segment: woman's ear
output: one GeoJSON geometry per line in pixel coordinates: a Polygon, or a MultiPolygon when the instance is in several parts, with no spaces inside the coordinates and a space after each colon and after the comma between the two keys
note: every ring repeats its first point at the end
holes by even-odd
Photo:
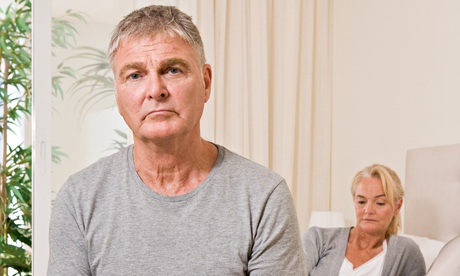
{"type": "Polygon", "coordinates": [[[401,198],[398,200],[397,201],[395,205],[396,209],[395,207],[395,214],[393,215],[397,215],[400,211],[402,206],[403,200],[403,198],[401,198]]]}

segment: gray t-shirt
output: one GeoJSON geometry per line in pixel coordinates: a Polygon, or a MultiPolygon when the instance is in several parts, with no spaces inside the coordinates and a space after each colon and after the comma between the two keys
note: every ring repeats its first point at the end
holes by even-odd
{"type": "Polygon", "coordinates": [[[296,213],[291,195],[284,179],[266,168],[218,146],[219,156],[208,177],[194,191],[178,196],[163,196],[149,189],[141,180],[135,170],[131,146],[115,154],[101,160],[69,178],[59,192],[54,205],[50,226],[50,255],[48,275],[238,275],[305,275],[306,268],[303,256],[296,213]]]}

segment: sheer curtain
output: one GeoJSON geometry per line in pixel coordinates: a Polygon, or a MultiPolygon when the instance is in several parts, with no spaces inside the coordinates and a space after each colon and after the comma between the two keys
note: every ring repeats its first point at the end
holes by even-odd
{"type": "Polygon", "coordinates": [[[332,108],[331,81],[331,1],[315,0],[179,0],[171,1],[139,0],[135,2],[135,8],[151,4],[175,5],[192,16],[203,37],[207,59],[213,69],[213,81],[212,96],[206,107],[202,122],[203,136],[272,169],[285,177],[295,200],[301,231],[307,230],[310,210],[330,210],[331,112],[332,108]]]}

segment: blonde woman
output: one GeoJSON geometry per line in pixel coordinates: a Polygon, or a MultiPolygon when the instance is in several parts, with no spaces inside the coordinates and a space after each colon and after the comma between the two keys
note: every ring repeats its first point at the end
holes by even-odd
{"type": "Polygon", "coordinates": [[[404,191],[399,178],[395,172],[384,165],[374,164],[363,169],[356,174],[352,182],[351,191],[356,213],[356,223],[355,227],[335,228],[325,228],[311,227],[302,238],[303,247],[307,263],[308,275],[351,275],[355,276],[364,275],[368,276],[377,275],[393,276],[410,275],[418,276],[425,275],[426,270],[423,255],[415,242],[408,238],[396,235],[401,225],[400,211],[403,201],[404,191]]]}

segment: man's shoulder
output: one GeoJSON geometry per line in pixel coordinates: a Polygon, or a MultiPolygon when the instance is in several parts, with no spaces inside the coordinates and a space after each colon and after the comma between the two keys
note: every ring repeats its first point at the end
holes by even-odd
{"type": "Polygon", "coordinates": [[[120,166],[127,166],[128,162],[128,156],[127,154],[130,150],[130,146],[108,156],[102,158],[98,160],[86,167],[72,175],[72,177],[76,177],[91,176],[89,177],[102,173],[107,173],[107,171],[114,171],[120,166]]]}
{"type": "Polygon", "coordinates": [[[69,177],[62,187],[61,189],[65,187],[76,189],[84,190],[89,189],[93,189],[100,183],[104,183],[110,181],[110,179],[118,178],[120,174],[122,174],[129,170],[128,153],[131,148],[127,147],[109,156],[101,158],[92,164],[69,176],[69,177]]]}
{"type": "Polygon", "coordinates": [[[222,151],[223,155],[223,164],[231,169],[238,169],[234,172],[243,173],[247,172],[256,176],[272,177],[279,178],[281,181],[282,177],[281,176],[266,166],[259,163],[230,150],[223,146],[218,145],[219,151],[222,151]]]}
{"type": "Polygon", "coordinates": [[[224,186],[231,189],[237,189],[241,191],[247,191],[253,194],[266,194],[271,192],[281,186],[288,186],[284,178],[272,170],[263,165],[249,159],[222,146],[218,146],[219,150],[219,157],[211,173],[210,179],[219,183],[227,183],[231,182],[231,185],[224,186]]]}

